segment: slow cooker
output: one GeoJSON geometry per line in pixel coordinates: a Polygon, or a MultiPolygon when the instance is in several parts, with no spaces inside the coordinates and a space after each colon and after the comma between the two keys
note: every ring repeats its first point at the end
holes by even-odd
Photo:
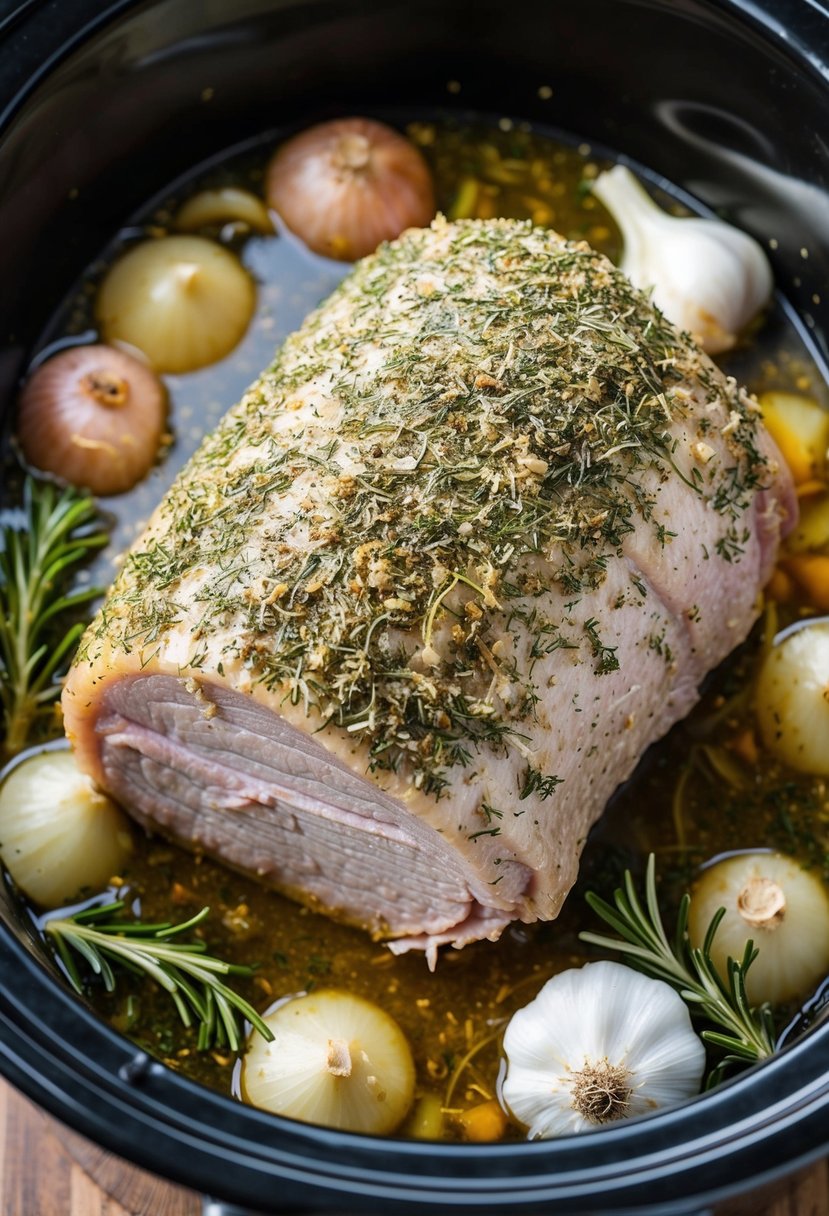
{"type": "MultiPolygon", "coordinates": [[[[39,327],[120,222],[184,169],[263,129],[386,106],[432,109],[449,106],[543,122],[622,153],[748,230],[769,248],[780,290],[823,367],[829,352],[829,12],[814,0],[421,0],[128,0],[110,4],[29,0],[0,6],[0,410],[8,421],[20,373],[39,327]]],[[[420,1143],[358,1137],[280,1120],[197,1086],[141,1053],[74,998],[42,952],[29,923],[6,892],[0,900],[0,1068],[12,1083],[64,1123],[128,1160],[215,1198],[210,1211],[337,1212],[683,1213],[702,1210],[726,1195],[749,1192],[823,1154],[829,1142],[829,1022],[819,1020],[767,1062],[675,1110],[555,1142],[485,1146],[420,1143]]]]}

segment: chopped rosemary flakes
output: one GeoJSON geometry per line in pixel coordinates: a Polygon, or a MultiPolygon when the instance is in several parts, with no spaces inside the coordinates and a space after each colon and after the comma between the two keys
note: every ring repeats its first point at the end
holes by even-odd
{"type": "MultiPolygon", "coordinates": [[[[193,644],[182,668],[235,668],[306,711],[320,728],[337,727],[368,747],[373,768],[407,771],[422,790],[439,797],[454,766],[468,765],[480,748],[521,749],[540,697],[533,672],[559,646],[600,675],[619,669],[619,659],[580,600],[605,582],[607,565],[634,530],[651,529],[657,544],[667,547],[676,535],[658,509],[657,488],[677,475],[724,520],[715,553],[725,561],[739,561],[742,515],[765,471],[756,443],[755,404],[727,379],[599,254],[523,222],[502,220],[438,222],[431,231],[411,231],[365,260],[284,345],[271,366],[205,442],[175,483],[140,545],[130,554],[102,615],[86,638],[84,655],[92,659],[99,644],[139,652],[145,664],[181,621],[193,644]],[[732,423],[715,459],[683,473],[678,434],[713,437],[704,399],[732,423]],[[545,616],[544,599],[553,590],[566,600],[561,620],[545,616]]],[[[552,795],[558,778],[528,770],[520,797],[552,795]]],[[[618,602],[644,603],[648,587],[634,570],[618,602]]]]}

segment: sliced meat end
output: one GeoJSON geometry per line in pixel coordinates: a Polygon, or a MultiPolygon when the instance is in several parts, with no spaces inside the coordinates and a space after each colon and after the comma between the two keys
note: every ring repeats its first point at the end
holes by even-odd
{"type": "Polygon", "coordinates": [[[216,685],[162,675],[113,678],[103,696],[96,726],[106,789],[129,805],[138,820],[199,852],[216,857],[337,918],[385,938],[419,935],[429,951],[431,941],[462,943],[484,935],[494,939],[516,915],[532,874],[518,862],[505,863],[495,905],[486,883],[438,831],[369,781],[352,771],[312,738],[249,698],[216,685]]]}

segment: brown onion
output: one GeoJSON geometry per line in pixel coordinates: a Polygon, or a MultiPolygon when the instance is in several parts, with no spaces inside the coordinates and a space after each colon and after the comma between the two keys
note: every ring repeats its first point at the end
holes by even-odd
{"type": "Polygon", "coordinates": [[[394,129],[370,119],[348,118],[317,125],[287,141],[272,158],[266,176],[267,202],[313,251],[344,261],[352,261],[374,251],[381,241],[397,237],[405,228],[429,225],[436,211],[431,173],[419,151],[394,129]]]}
{"type": "Polygon", "coordinates": [[[17,437],[27,462],[74,485],[86,487],[98,496],[126,492],[148,473],[154,462],[163,436],[166,411],[166,394],[159,379],[146,364],[118,349],[102,344],[67,349],[40,366],[26,384],[19,400],[17,437]]]}

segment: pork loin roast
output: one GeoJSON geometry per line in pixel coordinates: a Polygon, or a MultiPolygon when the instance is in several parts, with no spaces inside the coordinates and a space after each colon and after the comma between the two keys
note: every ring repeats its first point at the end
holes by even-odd
{"type": "Polygon", "coordinates": [[[695,703],[702,678],[748,633],[781,536],[795,516],[790,479],[752,401],[595,251],[519,221],[438,221],[428,230],[411,230],[364,261],[284,345],[273,364],[202,445],[158,508],[82,643],[63,695],[65,722],[82,767],[143,823],[406,949],[498,937],[508,922],[555,918],[572,884],[588,829],[644,751],[695,703]]]}

